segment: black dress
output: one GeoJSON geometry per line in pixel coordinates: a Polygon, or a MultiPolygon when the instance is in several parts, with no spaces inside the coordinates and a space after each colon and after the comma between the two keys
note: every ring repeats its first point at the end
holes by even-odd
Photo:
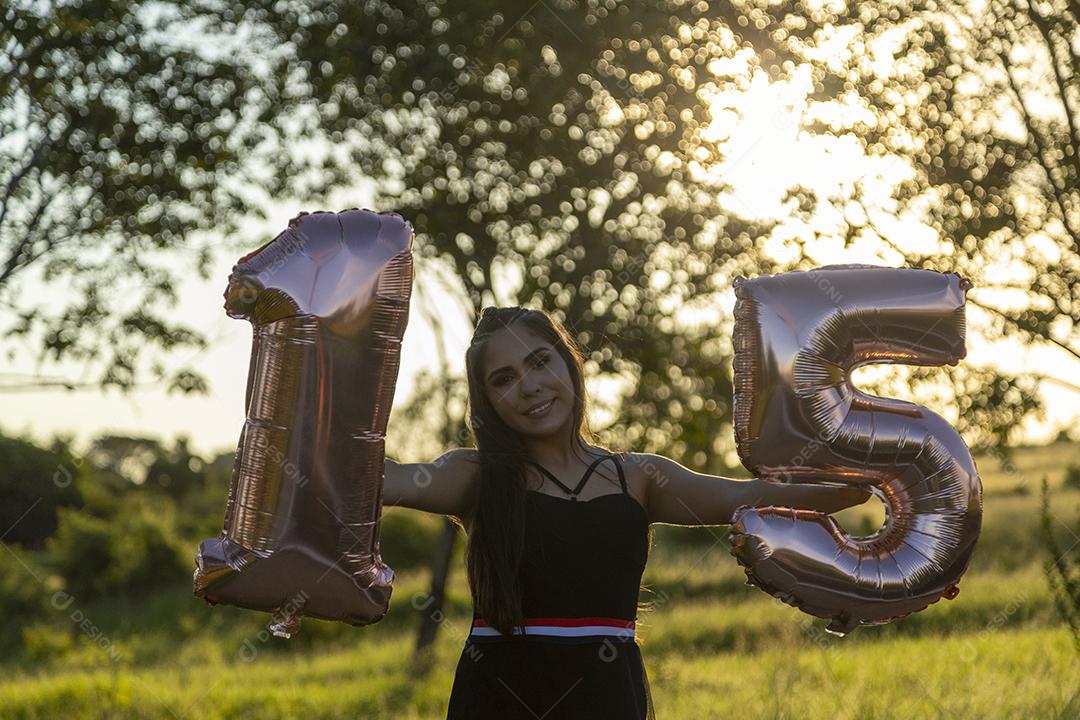
{"type": "Polygon", "coordinates": [[[622,466],[614,455],[605,455],[593,462],[573,491],[541,466],[536,466],[571,497],[565,499],[537,491],[527,491],[525,545],[522,566],[524,633],[516,627],[517,637],[508,637],[487,626],[474,610],[473,622],[458,663],[449,702],[447,720],[538,720],[594,720],[651,720],[655,718],[646,672],[635,636],[638,593],[649,550],[649,524],[644,508],[628,491],[622,466]],[[582,501],[575,499],[600,461],[613,460],[623,490],[582,501]]]}

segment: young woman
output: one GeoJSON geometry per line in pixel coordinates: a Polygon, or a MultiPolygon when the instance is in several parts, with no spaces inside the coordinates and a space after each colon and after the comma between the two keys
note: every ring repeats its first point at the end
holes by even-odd
{"type": "Polygon", "coordinates": [[[730,479],[698,473],[662,456],[642,453],[614,453],[599,445],[589,426],[581,353],[565,329],[542,310],[487,307],[483,312],[466,355],[471,428],[477,449],[453,449],[432,463],[402,464],[386,460],[383,503],[451,516],[467,531],[466,566],[474,608],[472,627],[459,661],[449,702],[448,720],[536,718],[635,720],[654,717],[646,673],[634,635],[640,585],[652,538],[650,524],[728,525],[737,506],[781,504],[832,512],[863,502],[869,494],[861,490],[822,488],[730,479]]]}

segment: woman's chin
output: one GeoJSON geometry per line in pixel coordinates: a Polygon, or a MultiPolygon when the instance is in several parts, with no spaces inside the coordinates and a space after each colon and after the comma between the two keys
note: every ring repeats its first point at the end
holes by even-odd
{"type": "Polygon", "coordinates": [[[532,437],[548,437],[560,434],[565,428],[570,421],[570,416],[554,417],[548,416],[539,421],[529,422],[527,420],[525,426],[521,428],[520,432],[525,435],[532,437]]]}

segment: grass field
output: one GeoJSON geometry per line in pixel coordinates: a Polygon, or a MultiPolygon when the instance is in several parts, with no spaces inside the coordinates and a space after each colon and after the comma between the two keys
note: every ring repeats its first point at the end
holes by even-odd
{"type": "MultiPolygon", "coordinates": [[[[803,614],[746,585],[744,575],[726,549],[726,528],[658,528],[641,598],[655,606],[639,618],[639,636],[659,718],[715,717],[856,720],[879,718],[1080,718],[1080,658],[1056,611],[1041,565],[1046,555],[1039,542],[1039,483],[1045,474],[1051,483],[1057,535],[1066,548],[1080,541],[1073,533],[1080,510],[1080,490],[1062,488],[1065,467],[1080,462],[1080,444],[1058,443],[1049,447],[1018,449],[1007,473],[990,457],[977,457],[985,488],[983,533],[959,595],[890,625],[860,628],[843,639],[823,633],[824,622],[803,614]]],[[[413,672],[411,655],[418,615],[412,601],[428,587],[424,573],[399,573],[390,611],[381,623],[365,628],[308,620],[290,641],[266,636],[266,615],[220,605],[212,608],[191,597],[189,584],[142,599],[63,608],[51,622],[24,629],[27,648],[0,659],[0,718],[345,718],[442,718],[471,610],[459,554],[430,672],[421,677],[413,672]]],[[[839,515],[847,528],[873,521],[874,509],[860,508],[839,515]]],[[[1080,562],[1080,543],[1069,552],[1080,562]]]]}

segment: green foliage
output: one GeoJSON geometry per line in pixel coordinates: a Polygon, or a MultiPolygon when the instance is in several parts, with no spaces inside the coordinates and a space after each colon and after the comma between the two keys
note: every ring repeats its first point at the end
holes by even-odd
{"type": "Polygon", "coordinates": [[[54,452],[40,448],[26,440],[0,435],[0,528],[5,529],[4,538],[6,542],[19,543],[29,547],[40,547],[46,538],[55,531],[57,523],[57,510],[64,506],[76,506],[82,502],[76,485],[82,471],[76,462],[64,449],[54,452]]]}
{"type": "Polygon", "coordinates": [[[177,531],[180,536],[195,544],[206,538],[217,536],[222,530],[233,461],[233,454],[229,453],[226,459],[228,467],[220,473],[213,469],[217,462],[205,464],[201,473],[201,477],[196,487],[177,500],[161,498],[176,505],[177,531]]]}
{"type": "Polygon", "coordinates": [[[222,472],[231,472],[232,454],[216,458],[208,465],[199,457],[191,453],[185,438],[178,438],[172,448],[165,447],[158,440],[142,437],[105,435],[95,439],[87,453],[80,488],[86,500],[85,510],[97,517],[106,518],[116,513],[120,502],[130,494],[139,494],[178,508],[177,530],[185,537],[202,536],[206,533],[189,532],[194,528],[205,529],[220,521],[228,485],[228,476],[222,472]]]}
{"type": "Polygon", "coordinates": [[[1080,489],[1080,464],[1070,463],[1066,469],[1064,480],[1064,487],[1075,489],[1080,489]]]}
{"type": "MultiPolygon", "coordinates": [[[[1075,105],[1068,102],[1066,40],[1077,33],[1076,7],[1045,10],[991,2],[983,17],[960,3],[893,2],[883,11],[866,2],[809,7],[802,3],[570,2],[512,12],[502,2],[277,2],[157,3],[152,13],[133,2],[32,5],[24,0],[4,10],[0,39],[10,51],[10,67],[0,75],[0,136],[22,136],[0,160],[7,189],[0,212],[0,297],[19,307],[10,335],[34,337],[45,356],[94,362],[102,382],[130,388],[147,369],[146,356],[203,347],[206,338],[168,312],[179,278],[193,264],[163,250],[177,249],[198,229],[229,236],[264,197],[295,195],[317,203],[361,174],[377,185],[376,205],[404,212],[417,229],[417,255],[447,260],[475,310],[493,301],[495,267],[518,269],[522,283],[510,301],[547,307],[567,322],[598,373],[632,380],[621,415],[604,436],[717,473],[716,437],[730,419],[729,330],[723,322],[682,323],[678,312],[720,308],[733,277],[816,265],[811,241],[876,242],[884,263],[962,272],[976,284],[969,301],[985,309],[994,324],[987,334],[1041,340],[1078,352],[1080,288],[1076,259],[1078,174],[1075,105]],[[715,129],[711,96],[742,95],[759,74],[798,87],[811,76],[801,131],[812,143],[838,135],[872,157],[893,157],[914,172],[887,197],[860,178],[845,178],[838,198],[793,185],[778,218],[723,201],[729,183],[719,164],[742,159],[715,129]],[[16,303],[13,282],[30,266],[72,291],[75,298],[54,308],[16,303]],[[887,224],[910,211],[927,218],[940,243],[925,252],[892,242],[887,224]],[[978,292],[997,284],[994,262],[1004,256],[1017,264],[1011,289],[1031,301],[999,307],[978,292]],[[781,262],[763,251],[762,242],[782,222],[792,254],[781,262]],[[295,138],[331,143],[336,152],[296,158],[283,147],[295,138]],[[1030,67],[1017,68],[1012,48],[1039,48],[1030,67]],[[884,63],[871,63],[865,49],[884,39],[884,63]],[[1046,202],[1016,203],[1031,189],[1046,202]],[[1031,107],[1047,103],[1057,109],[1040,117],[1031,107]],[[1025,138],[1004,127],[1020,121],[1025,138]]],[[[915,390],[947,377],[960,431],[973,442],[1001,441],[1038,406],[1035,376],[1009,377],[996,369],[966,366],[911,374],[915,390]]],[[[200,393],[206,386],[188,367],[171,376],[170,389],[200,393]]]]}
{"type": "Polygon", "coordinates": [[[51,565],[63,576],[67,590],[76,596],[90,598],[103,595],[110,589],[107,574],[114,557],[113,552],[112,534],[114,530],[108,521],[75,511],[61,511],[59,527],[56,534],[47,542],[51,565]]]}
{"type": "Polygon", "coordinates": [[[132,594],[167,586],[190,576],[192,560],[189,556],[189,549],[175,533],[175,509],[169,505],[145,498],[134,498],[122,508],[123,518],[113,518],[120,530],[114,534],[112,546],[113,560],[107,576],[117,592],[132,594]]]}
{"type": "Polygon", "coordinates": [[[69,510],[61,512],[58,532],[48,543],[49,559],[56,571],[63,577],[66,591],[83,601],[115,594],[142,593],[172,583],[190,574],[190,561],[186,547],[176,535],[174,510],[171,505],[133,494],[124,498],[112,517],[104,519],[69,510]]]}
{"type": "MultiPolygon", "coordinates": [[[[960,272],[976,286],[967,300],[990,315],[989,337],[1042,341],[1080,353],[1080,264],[1075,263],[1080,226],[1067,209],[1078,205],[1076,110],[1058,73],[1068,60],[1061,49],[1077,30],[1076,7],[1053,11],[992,2],[983,17],[961,3],[893,2],[884,11],[869,3],[691,3],[647,2],[567,3],[508,13],[504,4],[485,0],[468,3],[279,3],[269,31],[296,50],[283,61],[318,97],[304,132],[341,150],[311,161],[326,190],[360,172],[376,181],[379,205],[407,213],[417,230],[417,254],[447,260],[476,310],[494,302],[494,268],[512,267],[522,281],[504,301],[544,306],[566,321],[598,373],[633,380],[606,438],[717,472],[716,438],[730,418],[730,333],[723,321],[681,322],[678,311],[721,308],[733,276],[815,267],[819,240],[876,249],[882,263],[960,272]],[[870,158],[897,158],[913,175],[884,193],[866,178],[844,178],[835,197],[792,183],[777,216],[725,200],[729,176],[712,171],[723,161],[756,161],[754,150],[734,149],[712,123],[730,108],[711,106],[711,96],[741,95],[760,77],[796,88],[812,77],[798,131],[806,143],[849,142],[870,158]],[[894,219],[909,213],[925,219],[939,241],[926,246],[892,241],[894,219]],[[993,267],[1002,256],[1017,264],[1016,282],[1004,285],[1029,303],[996,304],[980,291],[1001,286],[993,267]],[[759,244],[778,225],[788,252],[781,262],[759,244]],[[1041,51],[1031,68],[1012,67],[1009,47],[1041,51]],[[1016,203],[1032,185],[1047,202],[1016,203]],[[1038,115],[1028,111],[1046,99],[1057,111],[1038,115]],[[1019,117],[1028,140],[1004,129],[1019,117]],[[884,63],[869,62],[871,44],[880,45],[884,63]]],[[[955,368],[884,368],[882,376],[901,384],[900,398],[945,389],[939,408],[958,404],[957,428],[971,443],[1006,442],[1024,417],[1039,410],[1038,373],[1013,374],[965,363],[955,368]]],[[[761,140],[788,127],[762,127],[761,140]]]]}
{"type": "Polygon", "coordinates": [[[0,551],[0,616],[3,620],[0,624],[0,647],[9,646],[17,646],[20,641],[17,632],[22,625],[42,616],[45,612],[44,588],[43,583],[46,573],[32,554],[23,550],[17,546],[11,545],[0,551]]]}
{"type": "Polygon", "coordinates": [[[22,644],[28,657],[35,662],[47,662],[62,658],[74,647],[71,627],[59,627],[50,623],[39,623],[24,627],[22,633],[22,644]]]}
{"type": "Polygon", "coordinates": [[[190,493],[197,492],[205,488],[205,477],[202,460],[190,452],[186,438],[178,438],[173,449],[167,453],[162,452],[147,470],[144,483],[145,487],[177,499],[181,498],[190,493]]]}
{"type": "Polygon", "coordinates": [[[0,304],[15,308],[14,321],[5,327],[6,337],[26,337],[39,360],[80,362],[96,382],[127,389],[149,376],[178,392],[205,392],[205,381],[188,366],[165,371],[163,358],[176,351],[205,348],[206,336],[171,312],[184,273],[205,272],[212,257],[210,247],[192,244],[194,232],[213,230],[216,238],[233,236],[244,217],[263,212],[259,190],[276,198],[290,169],[289,153],[270,152],[276,171],[262,173],[255,166],[256,147],[271,134],[266,124],[292,103],[282,97],[287,78],[275,71],[277,51],[253,48],[259,31],[251,25],[247,3],[144,3],[127,0],[66,3],[13,0],[0,9],[0,44],[5,48],[0,93],[0,167],[0,304]],[[37,269],[49,292],[25,293],[17,282],[37,269]],[[30,297],[48,297],[48,302],[32,303],[30,297]]]}
{"type": "MultiPolygon", "coordinates": [[[[620,8],[580,3],[514,18],[500,3],[486,1],[448,6],[427,2],[406,6],[334,2],[313,11],[302,3],[283,3],[273,31],[296,44],[288,64],[308,79],[314,97],[340,97],[340,101],[313,106],[319,114],[307,133],[350,148],[341,158],[328,157],[320,172],[327,178],[349,178],[358,170],[380,182],[378,204],[406,212],[417,231],[416,254],[448,261],[476,313],[491,301],[496,266],[516,269],[523,283],[510,301],[546,308],[565,321],[597,374],[640,379],[624,399],[624,411],[603,438],[609,443],[621,438],[645,451],[664,448],[675,458],[714,470],[716,432],[730,416],[730,386],[727,332],[720,322],[686,329],[674,322],[674,309],[691,298],[705,306],[716,303],[733,274],[771,271],[776,264],[754,246],[769,228],[720,207],[723,178],[692,178],[689,166],[718,157],[718,147],[700,137],[711,113],[690,84],[673,80],[691,65],[706,64],[725,53],[719,42],[688,58],[657,51],[677,20],[672,8],[663,3],[637,3],[620,8]],[[606,111],[620,109],[616,121],[606,111]]],[[[708,14],[734,22],[737,11],[727,5],[710,7],[708,14]]]]}
{"type": "Polygon", "coordinates": [[[1049,556],[1045,561],[1045,574],[1052,590],[1055,604],[1063,619],[1068,625],[1072,633],[1076,651],[1080,655],[1080,565],[1072,554],[1080,543],[1080,520],[1077,520],[1075,532],[1051,514],[1050,497],[1047,479],[1044,475],[1042,482],[1040,516],[1044,546],[1049,556]],[[1062,525],[1067,532],[1067,538],[1063,541],[1059,540],[1060,532],[1057,525],[1062,525]]]}
{"type": "Polygon", "coordinates": [[[404,571],[428,567],[432,563],[439,536],[444,522],[441,517],[427,516],[411,511],[390,507],[384,509],[380,525],[380,550],[383,560],[396,571],[404,571]]]}
{"type": "MultiPolygon", "coordinates": [[[[449,448],[471,446],[471,434],[465,423],[468,394],[467,383],[463,377],[448,377],[443,373],[423,368],[413,378],[408,399],[395,404],[386,434],[386,455],[399,462],[426,462],[438,457],[449,448]]],[[[439,322],[438,317],[432,317],[432,322],[439,322]]]]}
{"type": "MultiPolygon", "coordinates": [[[[697,717],[720,698],[750,717],[796,717],[808,720],[919,720],[929,717],[1072,718],[1078,705],[1074,644],[1043,571],[1038,496],[1001,493],[1043,467],[1056,500],[1055,537],[1067,540],[1066,528],[1080,524],[1080,492],[1061,487],[1065,469],[1076,445],[1017,449],[1008,469],[980,462],[988,495],[982,536],[958,596],[886,626],[861,628],[842,640],[822,633],[823,623],[746,586],[745,575],[716,538],[725,528],[659,528],[644,580],[655,608],[639,615],[638,632],[659,715],[672,718],[697,717]]],[[[445,617],[440,623],[433,672],[421,680],[409,676],[418,615],[413,598],[429,590],[430,577],[422,567],[409,571],[400,562],[389,614],[378,624],[363,628],[305,619],[299,634],[288,640],[265,636],[268,614],[222,605],[211,607],[191,596],[188,573],[156,591],[146,589],[75,602],[64,611],[49,606],[44,589],[12,559],[10,568],[30,600],[36,595],[46,608],[15,624],[15,641],[0,645],[0,707],[5,718],[137,718],[178,716],[262,720],[291,717],[442,718],[472,610],[459,551],[450,574],[445,617]],[[77,609],[109,642],[93,643],[71,617],[77,609]]],[[[441,517],[389,507],[383,519],[408,537],[437,531],[441,517]]],[[[136,515],[154,507],[166,526],[172,523],[167,496],[137,492],[138,501],[123,508],[136,515]]],[[[12,583],[0,586],[0,603],[11,600],[12,583]]],[[[28,552],[19,553],[49,583],[28,552]]],[[[384,554],[392,542],[383,536],[384,554]]]]}

